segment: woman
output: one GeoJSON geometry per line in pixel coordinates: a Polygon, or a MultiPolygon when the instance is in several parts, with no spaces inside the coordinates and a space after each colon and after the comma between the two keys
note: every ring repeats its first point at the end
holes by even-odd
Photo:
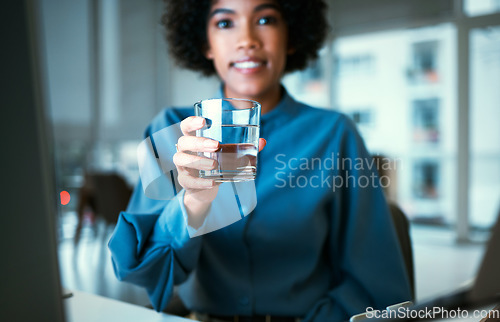
{"type": "Polygon", "coordinates": [[[262,103],[261,134],[267,141],[261,139],[256,184],[258,204],[251,214],[229,226],[192,239],[187,230],[196,230],[202,225],[219,188],[213,181],[198,178],[194,152],[218,150],[218,142],[192,136],[192,132],[205,124],[202,118],[193,117],[193,109],[165,109],[149,126],[146,136],[179,121],[184,135],[177,142],[178,151],[173,159],[178,171],[178,182],[183,188],[178,198],[165,202],[146,199],[139,183],[126,212],[122,213],[110,243],[116,275],[120,279],[146,287],[156,310],[162,310],[170,299],[174,285],[182,284],[178,292],[187,307],[214,321],[264,321],[266,316],[272,321],[341,321],[370,307],[378,309],[412,298],[403,262],[382,190],[374,179],[376,169],[368,167],[370,158],[354,126],[340,113],[313,108],[295,101],[280,84],[284,73],[304,68],[308,60],[315,57],[326,35],[325,4],[321,1],[230,0],[194,1],[168,0],[165,21],[172,52],[181,65],[208,75],[215,73],[221,78],[221,96],[251,99],[262,103]]]}

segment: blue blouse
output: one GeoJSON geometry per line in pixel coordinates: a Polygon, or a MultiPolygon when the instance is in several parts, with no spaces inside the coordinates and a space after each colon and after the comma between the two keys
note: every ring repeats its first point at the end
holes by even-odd
{"type": "MultiPolygon", "coordinates": [[[[411,292],[401,253],[388,208],[371,158],[351,121],[338,112],[314,108],[296,101],[284,91],[282,101],[271,111],[261,116],[260,136],[267,140],[267,145],[259,154],[256,180],[257,204],[251,214],[224,228],[191,239],[182,213],[185,209],[179,198],[168,201],[154,200],[146,198],[140,182],[136,187],[127,210],[121,213],[109,246],[116,275],[118,279],[146,287],[155,310],[161,311],[169,301],[174,285],[179,285],[179,295],[189,309],[203,313],[222,315],[273,315],[301,317],[306,321],[341,321],[370,307],[381,309],[393,304],[411,299],[411,292]]],[[[164,109],[152,122],[146,132],[148,136],[193,114],[193,108],[164,109]]]]}

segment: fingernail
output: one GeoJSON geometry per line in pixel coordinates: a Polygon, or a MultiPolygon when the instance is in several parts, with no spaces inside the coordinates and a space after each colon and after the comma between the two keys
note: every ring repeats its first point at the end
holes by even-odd
{"type": "Polygon", "coordinates": [[[202,126],[204,122],[204,118],[202,117],[197,117],[195,120],[195,124],[196,126],[200,126],[200,127],[202,126]]]}
{"type": "Polygon", "coordinates": [[[205,139],[203,143],[204,147],[212,149],[217,149],[219,145],[219,142],[214,140],[207,139],[206,141],[205,139]]]}

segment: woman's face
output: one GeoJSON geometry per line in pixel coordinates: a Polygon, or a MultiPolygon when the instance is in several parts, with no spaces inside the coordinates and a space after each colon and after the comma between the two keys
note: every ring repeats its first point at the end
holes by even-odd
{"type": "Polygon", "coordinates": [[[280,81],[284,71],[288,49],[287,45],[288,41],[287,27],[276,2],[272,0],[217,0],[212,2],[209,13],[207,31],[208,45],[206,51],[206,57],[212,60],[219,76],[225,84],[225,93],[227,97],[247,98],[258,100],[262,98],[280,94],[280,81]]]}

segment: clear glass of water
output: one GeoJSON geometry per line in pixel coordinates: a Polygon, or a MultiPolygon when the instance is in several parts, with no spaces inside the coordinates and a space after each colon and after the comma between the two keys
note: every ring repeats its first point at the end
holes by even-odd
{"type": "Polygon", "coordinates": [[[261,104],[255,101],[243,99],[225,98],[221,99],[209,99],[200,101],[194,104],[195,111],[195,115],[206,118],[206,127],[196,131],[196,136],[209,138],[220,142],[220,149],[215,152],[206,152],[198,153],[198,155],[218,161],[217,169],[211,170],[199,170],[199,176],[203,178],[215,179],[218,182],[230,182],[254,180],[256,175],[260,120],[261,104]]]}

